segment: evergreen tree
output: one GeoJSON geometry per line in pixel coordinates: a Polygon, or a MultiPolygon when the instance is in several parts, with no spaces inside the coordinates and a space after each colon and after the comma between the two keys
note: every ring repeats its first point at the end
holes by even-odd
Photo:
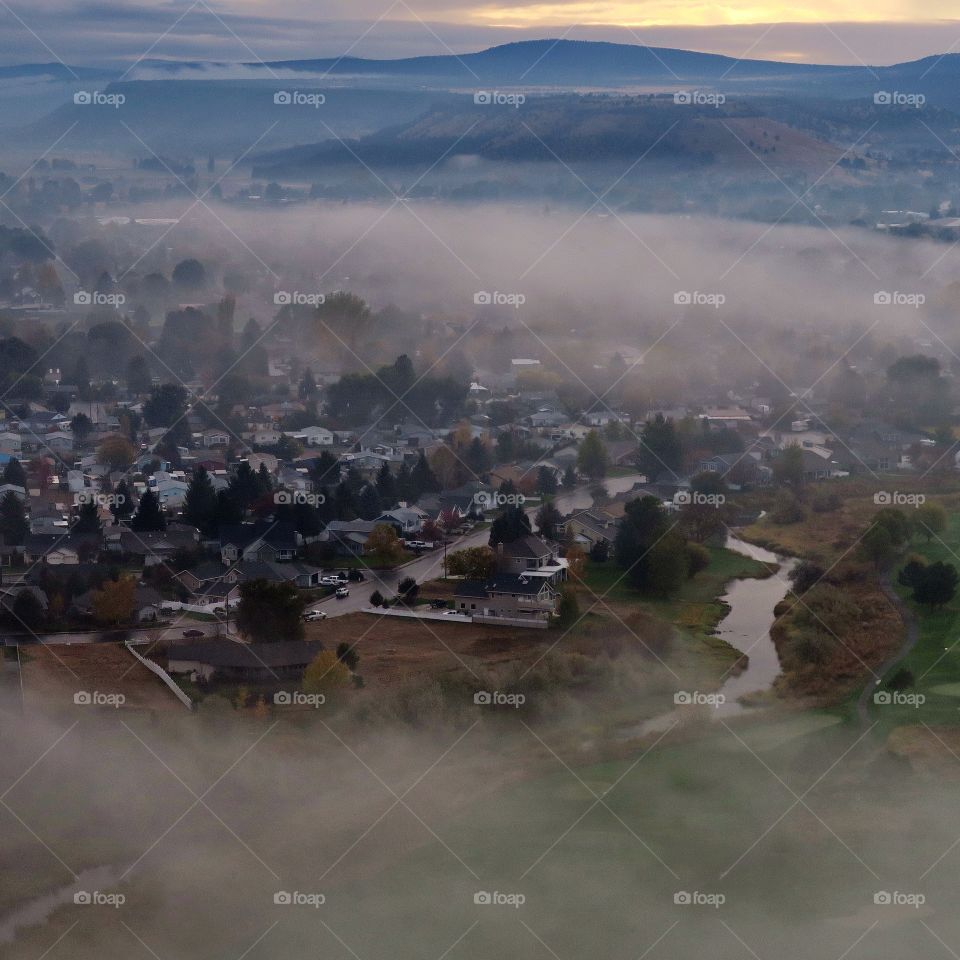
{"type": "Polygon", "coordinates": [[[577,465],[580,471],[592,479],[600,479],[606,475],[609,464],[609,460],[605,444],[600,436],[595,430],[590,430],[580,443],[577,456],[577,465]]]}
{"type": "Polygon", "coordinates": [[[391,472],[388,464],[384,463],[378,473],[376,481],[376,488],[381,500],[382,505],[387,508],[391,507],[398,501],[397,490],[397,485],[391,472]]]}
{"type": "Polygon", "coordinates": [[[478,477],[485,475],[490,468],[490,457],[487,447],[479,437],[475,437],[471,441],[466,450],[464,457],[466,464],[475,476],[478,477]]]}
{"type": "Polygon", "coordinates": [[[127,481],[123,478],[118,485],[114,494],[114,502],[110,507],[110,511],[113,516],[115,525],[120,523],[124,519],[129,517],[133,512],[134,508],[132,495],[127,481]]]}
{"type": "Polygon", "coordinates": [[[489,542],[490,546],[495,548],[499,543],[509,543],[532,532],[530,519],[522,507],[509,505],[503,511],[493,522],[490,529],[489,542]]]}
{"type": "Polygon", "coordinates": [[[403,462],[397,472],[395,480],[396,499],[411,503],[417,501],[417,493],[414,487],[411,471],[406,462],[403,462]]]}
{"type": "Polygon", "coordinates": [[[375,486],[368,484],[360,491],[358,502],[358,506],[360,517],[365,520],[375,520],[382,512],[381,500],[378,492],[375,486]]]}
{"type": "Polygon", "coordinates": [[[538,511],[535,518],[537,529],[542,537],[552,540],[559,540],[562,533],[563,517],[559,511],[552,502],[546,502],[538,511]]]}
{"type": "Polygon", "coordinates": [[[141,498],[131,522],[131,529],[137,532],[143,532],[162,531],[166,529],[166,519],[157,496],[152,490],[148,489],[141,498]]]}
{"type": "Polygon", "coordinates": [[[641,434],[641,444],[636,457],[636,466],[652,479],[667,470],[679,472],[682,466],[683,455],[681,442],[673,422],[667,419],[660,413],[652,420],[647,422],[641,434]]]}
{"type": "Polygon", "coordinates": [[[537,489],[543,496],[554,496],[557,492],[557,481],[555,472],[551,468],[544,466],[540,466],[537,473],[537,489]]]}
{"type": "Polygon", "coordinates": [[[574,489],[577,485],[577,475],[572,463],[565,470],[562,482],[563,488],[568,491],[574,489]]]}
{"type": "Polygon", "coordinates": [[[0,501],[0,532],[6,545],[22,545],[29,530],[29,524],[26,514],[24,503],[14,491],[8,491],[0,501]]]}
{"type": "Polygon", "coordinates": [[[101,522],[99,517],[98,506],[93,500],[89,500],[80,506],[77,519],[71,530],[72,533],[79,534],[99,534],[101,530],[101,522]]]}
{"type": "Polygon", "coordinates": [[[202,466],[198,466],[194,470],[185,498],[183,510],[183,517],[186,522],[197,527],[207,536],[214,536],[217,531],[217,518],[218,498],[207,470],[202,466]]]}
{"type": "Polygon", "coordinates": [[[339,460],[328,451],[323,451],[316,459],[310,473],[312,481],[318,486],[332,485],[340,480],[339,460]]]}
{"type": "Polygon", "coordinates": [[[2,476],[2,482],[5,484],[13,484],[27,489],[27,475],[19,460],[14,458],[8,462],[3,471],[2,476]]]}
{"type": "Polygon", "coordinates": [[[234,501],[243,512],[247,511],[253,503],[261,496],[262,492],[257,476],[251,468],[248,462],[244,460],[238,464],[229,482],[229,491],[234,501]]]}
{"type": "Polygon", "coordinates": [[[411,473],[411,483],[417,499],[425,493],[439,492],[441,488],[437,479],[427,460],[425,453],[421,450],[417,461],[411,473]]]}
{"type": "Polygon", "coordinates": [[[298,392],[301,399],[308,399],[316,395],[317,391],[317,386],[316,381],[309,366],[304,372],[299,384],[298,392]]]}

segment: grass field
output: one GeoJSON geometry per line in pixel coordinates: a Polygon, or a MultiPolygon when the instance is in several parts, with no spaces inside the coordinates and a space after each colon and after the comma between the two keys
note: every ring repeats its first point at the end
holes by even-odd
{"type": "MultiPolygon", "coordinates": [[[[934,610],[913,603],[908,588],[897,585],[896,589],[913,610],[919,625],[919,640],[902,665],[913,674],[915,688],[904,692],[922,694],[927,700],[920,706],[889,704],[873,710],[873,715],[887,723],[960,724],[960,594],[942,608],[934,610]]],[[[946,531],[929,542],[919,539],[913,543],[912,552],[921,555],[931,562],[944,561],[960,567],[960,513],[951,513],[946,531]]]]}
{"type": "Polygon", "coordinates": [[[612,560],[603,564],[587,563],[584,582],[588,592],[602,597],[606,600],[634,604],[658,619],[669,622],[693,634],[703,637],[712,633],[727,611],[720,599],[731,580],[752,577],[759,578],[769,576],[771,572],[768,566],[734,551],[720,547],[709,547],[710,566],[690,580],[686,581],[676,596],[665,601],[643,597],[629,585],[621,570],[612,560]]]}

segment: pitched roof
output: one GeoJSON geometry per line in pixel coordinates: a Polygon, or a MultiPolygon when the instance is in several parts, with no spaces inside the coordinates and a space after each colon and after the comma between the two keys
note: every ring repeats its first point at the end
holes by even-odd
{"type": "Polygon", "coordinates": [[[550,546],[542,539],[531,533],[507,543],[502,544],[503,555],[507,557],[528,558],[540,558],[551,556],[553,552],[550,546]]]}
{"type": "Polygon", "coordinates": [[[322,644],[315,641],[282,641],[271,643],[258,643],[246,644],[230,640],[211,640],[193,644],[175,645],[168,651],[168,661],[195,661],[217,667],[234,667],[265,668],[306,666],[323,650],[322,644]]]}
{"type": "Polygon", "coordinates": [[[260,521],[256,523],[231,524],[223,525],[220,531],[220,546],[233,545],[241,550],[258,540],[262,540],[269,545],[281,549],[295,549],[297,545],[295,528],[293,524],[285,521],[260,521]]]}

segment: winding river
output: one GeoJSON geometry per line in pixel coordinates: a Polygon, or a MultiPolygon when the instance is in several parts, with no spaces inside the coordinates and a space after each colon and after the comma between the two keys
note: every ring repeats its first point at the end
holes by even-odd
{"type": "MultiPolygon", "coordinates": [[[[712,719],[727,718],[740,714],[749,709],[739,700],[746,695],[765,692],[770,689],[780,672],[779,658],[770,631],[775,619],[774,609],[789,591],[789,575],[798,561],[793,558],[782,556],[730,535],[725,544],[727,548],[761,562],[778,564],[778,570],[771,576],[763,579],[747,578],[734,580],[721,599],[730,609],[717,629],[717,635],[748,657],[748,664],[742,671],[728,675],[717,692],[723,697],[719,706],[699,709],[698,714],[708,713],[712,719]]],[[[690,716],[690,707],[680,707],[629,729],[628,736],[634,737],[663,732],[690,716]]]]}

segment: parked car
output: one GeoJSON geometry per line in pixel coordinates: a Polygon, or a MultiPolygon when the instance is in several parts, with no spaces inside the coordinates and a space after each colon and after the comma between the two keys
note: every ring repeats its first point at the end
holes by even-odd
{"type": "Polygon", "coordinates": [[[303,617],[304,622],[313,622],[325,620],[327,618],[327,614],[323,611],[315,610],[304,612],[303,617]]]}
{"type": "Polygon", "coordinates": [[[203,632],[199,630],[195,629],[190,629],[183,631],[183,637],[189,639],[195,639],[202,638],[205,636],[203,632]]]}
{"type": "Polygon", "coordinates": [[[444,615],[450,616],[453,615],[460,615],[459,611],[455,609],[451,609],[445,611],[444,615]]]}
{"type": "Polygon", "coordinates": [[[349,589],[344,586],[340,586],[336,591],[336,598],[340,599],[345,598],[349,596],[349,589]]]}
{"type": "Polygon", "coordinates": [[[340,576],[331,575],[321,577],[320,582],[321,585],[330,586],[337,586],[341,584],[340,576]]]}

